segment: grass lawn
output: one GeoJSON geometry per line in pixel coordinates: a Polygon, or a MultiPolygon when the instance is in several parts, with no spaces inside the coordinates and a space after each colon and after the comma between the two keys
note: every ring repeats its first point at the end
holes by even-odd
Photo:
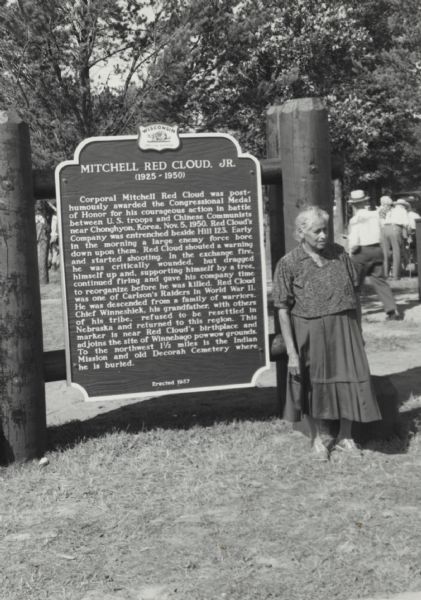
{"type": "MultiPolygon", "coordinates": [[[[306,438],[276,417],[276,403],[259,417],[254,410],[242,412],[240,418],[212,419],[177,418],[177,397],[160,427],[141,419],[136,409],[112,423],[111,416],[81,424],[77,422],[50,428],[49,464],[41,468],[36,461],[0,469],[0,599],[5,600],[345,600],[374,596],[385,597],[401,591],[421,591],[421,535],[419,474],[421,467],[421,409],[417,398],[412,397],[403,408],[400,437],[367,443],[359,457],[333,455],[329,464],[311,459],[306,438]]],[[[59,316],[45,321],[47,350],[61,347],[57,331],[59,316]]],[[[43,288],[44,315],[57,310],[57,283],[43,288]]],[[[238,391],[237,402],[250,402],[253,391],[238,391]]]]}
{"type": "Polygon", "coordinates": [[[421,561],[418,475],[421,465],[421,444],[416,434],[407,448],[397,440],[381,448],[365,449],[360,458],[339,457],[327,464],[311,460],[302,436],[275,418],[265,422],[242,421],[187,429],[159,429],[133,432],[119,431],[78,441],[74,446],[49,451],[50,465],[40,468],[36,462],[1,470],[1,512],[2,538],[0,549],[1,572],[0,597],[5,600],[155,599],[212,600],[222,598],[248,600],[278,598],[331,600],[355,598],[421,589],[421,561]]]}

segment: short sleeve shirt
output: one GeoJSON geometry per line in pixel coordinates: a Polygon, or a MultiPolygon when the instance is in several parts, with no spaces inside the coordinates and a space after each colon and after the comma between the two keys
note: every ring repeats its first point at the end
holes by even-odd
{"type": "Polygon", "coordinates": [[[341,246],[334,244],[325,249],[321,256],[326,260],[322,266],[317,265],[301,246],[296,247],[278,261],[275,271],[273,285],[274,307],[289,309],[292,314],[305,318],[314,318],[357,308],[357,300],[356,291],[359,281],[359,267],[353,264],[346,252],[341,246]]]}
{"type": "Polygon", "coordinates": [[[348,238],[349,248],[371,245],[380,243],[381,235],[381,225],[379,212],[366,209],[359,209],[356,215],[351,218],[348,225],[348,238]]]}

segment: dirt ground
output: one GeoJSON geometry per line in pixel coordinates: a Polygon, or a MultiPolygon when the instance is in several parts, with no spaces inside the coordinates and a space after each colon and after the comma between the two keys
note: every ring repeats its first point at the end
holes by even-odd
{"type": "MultiPolygon", "coordinates": [[[[372,374],[382,379],[383,390],[388,388],[398,395],[398,405],[406,405],[409,409],[417,407],[421,397],[421,308],[417,277],[411,277],[391,284],[400,311],[405,318],[401,321],[387,322],[380,302],[368,284],[362,293],[363,329],[372,374]]],[[[170,407],[171,413],[189,420],[197,418],[207,421],[213,418],[219,421],[225,419],[229,421],[238,417],[238,411],[249,411],[252,417],[258,416],[255,411],[277,414],[278,409],[276,387],[276,363],[271,363],[271,368],[260,375],[256,389],[236,391],[231,390],[167,396],[150,400],[143,399],[145,412],[149,414],[155,413],[153,420],[165,417],[170,407]],[[260,406],[254,407],[255,401],[260,406]]],[[[79,391],[67,386],[65,381],[46,383],[47,422],[49,427],[77,420],[84,421],[102,415],[111,414],[121,408],[139,404],[139,398],[93,402],[84,402],[79,391]]],[[[51,315],[51,309],[61,310],[61,299],[55,284],[46,285],[43,301],[43,312],[51,315]]],[[[63,336],[59,331],[58,339],[63,336]]]]}
{"type": "Polygon", "coordinates": [[[417,277],[404,279],[390,283],[399,309],[404,318],[402,321],[386,321],[382,307],[372,288],[367,287],[362,294],[363,317],[363,330],[371,371],[373,375],[389,377],[398,392],[400,403],[407,402],[412,397],[421,396],[421,304],[417,277]]]}

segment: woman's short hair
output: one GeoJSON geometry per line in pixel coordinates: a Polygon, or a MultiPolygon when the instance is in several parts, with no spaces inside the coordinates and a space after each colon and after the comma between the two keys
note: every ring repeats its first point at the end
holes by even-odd
{"type": "Polygon", "coordinates": [[[325,226],[329,220],[329,216],[327,212],[319,207],[314,205],[310,205],[312,206],[307,206],[300,210],[295,220],[295,225],[294,236],[296,240],[300,242],[303,240],[305,232],[308,231],[316,220],[322,220],[325,226]]]}

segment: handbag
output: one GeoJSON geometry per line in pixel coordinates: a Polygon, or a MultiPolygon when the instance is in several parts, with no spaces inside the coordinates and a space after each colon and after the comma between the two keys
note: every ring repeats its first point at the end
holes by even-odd
{"type": "Polygon", "coordinates": [[[273,338],[271,343],[270,350],[271,356],[275,357],[275,358],[280,356],[286,354],[286,347],[284,339],[282,335],[282,333],[278,332],[280,333],[275,334],[273,338]]]}

